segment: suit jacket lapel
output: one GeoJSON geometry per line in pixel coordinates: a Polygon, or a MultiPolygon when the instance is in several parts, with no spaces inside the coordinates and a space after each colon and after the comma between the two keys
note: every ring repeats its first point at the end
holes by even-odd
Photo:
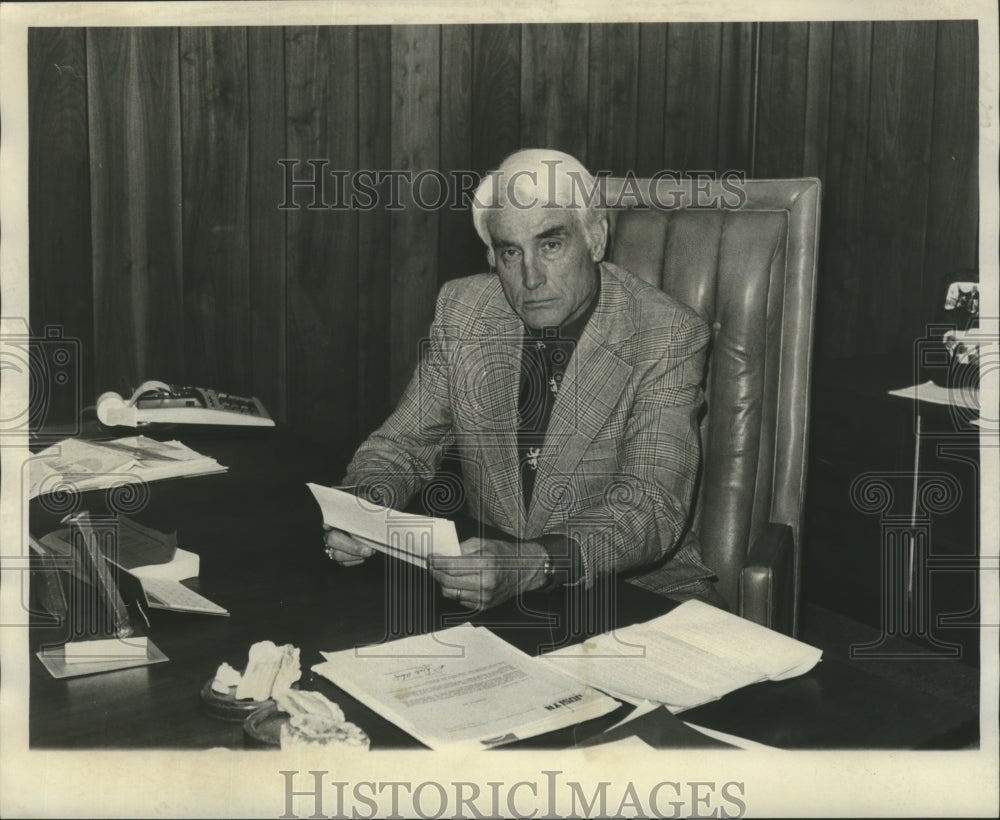
{"type": "Polygon", "coordinates": [[[466,352],[462,358],[464,371],[457,382],[470,424],[458,434],[470,434],[475,438],[478,457],[478,476],[470,476],[466,479],[477,483],[485,506],[496,525],[513,534],[521,533],[525,519],[517,447],[517,409],[523,324],[510,307],[497,280],[493,292],[489,294],[482,308],[482,314],[475,317],[482,331],[466,343],[466,352]]]}
{"type": "Polygon", "coordinates": [[[584,453],[604,425],[617,403],[633,369],[613,351],[621,341],[630,337],[635,330],[624,293],[616,280],[607,274],[602,264],[602,291],[593,316],[584,331],[567,369],[554,406],[541,455],[524,537],[531,538],[540,535],[565,489],[566,478],[575,471],[584,453]]]}
{"type": "Polygon", "coordinates": [[[484,359],[482,363],[483,389],[491,399],[484,405],[489,412],[482,438],[481,456],[486,481],[492,489],[495,503],[490,504],[492,514],[498,525],[515,534],[522,530],[525,518],[517,446],[517,403],[519,388],[521,341],[523,330],[518,320],[485,339],[480,349],[484,359]]]}

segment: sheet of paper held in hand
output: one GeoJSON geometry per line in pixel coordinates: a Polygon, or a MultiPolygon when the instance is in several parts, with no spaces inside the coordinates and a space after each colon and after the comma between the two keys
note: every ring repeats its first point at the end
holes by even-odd
{"type": "Polygon", "coordinates": [[[390,508],[380,507],[341,490],[308,483],[309,488],[320,506],[325,524],[350,533],[369,542],[373,548],[425,568],[427,556],[432,552],[439,555],[458,556],[462,555],[454,523],[450,520],[403,513],[390,508]]]}
{"type": "Polygon", "coordinates": [[[321,653],[326,661],[311,668],[433,749],[485,749],[537,735],[607,714],[620,706],[615,700],[513,647],[487,629],[466,625],[364,648],[321,653]]]}
{"type": "Polygon", "coordinates": [[[548,654],[543,658],[562,671],[606,692],[631,700],[643,698],[666,705],[675,712],[717,699],[734,690],[763,680],[780,680],[804,674],[818,662],[822,653],[819,649],[696,600],[689,600],[670,612],[653,620],[601,635],[548,654]]]}

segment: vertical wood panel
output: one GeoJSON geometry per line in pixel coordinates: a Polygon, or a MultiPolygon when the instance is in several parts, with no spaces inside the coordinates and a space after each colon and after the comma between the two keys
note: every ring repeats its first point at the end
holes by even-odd
{"type": "Polygon", "coordinates": [[[828,146],[830,99],[830,78],[833,23],[808,23],[808,44],[803,156],[802,175],[825,178],[827,150],[828,146]]]}
{"type": "MultiPolygon", "coordinates": [[[[357,404],[359,441],[382,422],[391,409],[389,384],[391,308],[390,277],[390,219],[385,207],[387,185],[380,186],[381,196],[374,206],[358,212],[358,356],[357,361],[358,395],[357,404]]],[[[383,26],[361,26],[358,30],[359,96],[359,167],[376,172],[391,167],[391,121],[390,28],[383,26]]]]}
{"type": "MultiPolygon", "coordinates": [[[[55,321],[84,341],[85,396],[155,377],[253,390],[279,416],[314,430],[332,429],[345,449],[380,421],[411,372],[440,280],[481,268],[483,252],[466,212],[277,210],[284,193],[279,157],[328,159],[330,169],[487,170],[522,145],[547,145],[576,153],[586,164],[647,173],[663,168],[720,170],[749,165],[753,25],[715,24],[429,26],[248,30],[245,37],[224,29],[33,30],[30,35],[31,320],[35,327],[55,321]]],[[[909,344],[939,308],[941,280],[951,271],[976,266],[977,74],[975,23],[949,22],[762,24],[760,94],[757,113],[758,175],[818,174],[825,180],[816,357],[826,359],[909,344]]]]}
{"type": "Polygon", "coordinates": [[[587,26],[579,24],[533,24],[522,26],[521,109],[521,147],[546,147],[568,152],[589,166],[589,155],[587,150],[588,94],[587,84],[589,55],[587,26]]]}
{"type": "Polygon", "coordinates": [[[754,25],[750,23],[723,23],[722,27],[718,140],[718,154],[715,168],[720,172],[731,170],[742,171],[749,177],[751,162],[751,113],[753,105],[753,57],[754,25]]]}
{"type": "Polygon", "coordinates": [[[278,160],[286,157],[285,138],[285,80],[284,35],[282,29],[271,27],[249,27],[247,48],[249,143],[249,237],[250,323],[252,362],[252,393],[261,399],[274,418],[283,421],[287,418],[286,390],[285,249],[285,213],[278,208],[284,197],[284,174],[278,160]]]}
{"type": "Polygon", "coordinates": [[[666,87],[666,51],[667,25],[662,23],[645,23],[639,25],[639,50],[637,95],[636,104],[639,115],[636,125],[636,176],[648,177],[665,167],[664,146],[666,87]]]}
{"type": "Polygon", "coordinates": [[[522,147],[521,138],[521,27],[517,25],[486,25],[473,27],[473,45],[472,108],[473,112],[471,158],[473,169],[480,174],[497,167],[505,157],[522,147]]]}
{"type": "MultiPolygon", "coordinates": [[[[473,46],[472,27],[467,25],[455,26],[448,25],[441,28],[441,90],[440,171],[447,179],[448,199],[439,210],[440,227],[439,244],[439,282],[485,270],[481,244],[472,225],[471,212],[467,206],[459,207],[455,182],[459,172],[472,172],[472,137],[471,132],[472,110],[472,54],[473,46]]],[[[429,180],[424,186],[424,200],[438,198],[438,185],[429,180]]]]}
{"type": "MultiPolygon", "coordinates": [[[[407,185],[402,187],[402,210],[393,211],[391,218],[392,241],[391,256],[391,352],[390,383],[393,400],[397,399],[413,372],[417,360],[419,340],[427,334],[432,317],[438,281],[438,260],[439,213],[415,208],[407,185]]],[[[393,169],[418,171],[440,167],[440,28],[432,26],[400,26],[393,29],[391,39],[392,68],[391,73],[393,112],[391,132],[393,169]]]]}
{"type": "Polygon", "coordinates": [[[185,382],[182,283],[182,221],[178,46],[177,29],[161,28],[89,29],[87,47],[90,138],[92,230],[95,311],[95,361],[97,390],[124,389],[151,378],[185,382]]]}
{"type": "Polygon", "coordinates": [[[713,23],[669,24],[667,44],[667,76],[664,154],[668,168],[684,171],[715,169],[717,164],[717,147],[719,143],[719,115],[722,24],[713,23]]]}
{"type": "MultiPolygon", "coordinates": [[[[78,379],[67,385],[72,394],[54,388],[46,394],[47,404],[39,421],[76,423],[77,395],[83,407],[96,400],[93,367],[93,302],[90,227],[90,192],[87,123],[87,74],[85,32],[81,29],[29,28],[28,35],[29,125],[29,321],[33,334],[44,336],[46,325],[56,325],[64,337],[79,341],[78,379]]],[[[36,407],[36,397],[32,395],[32,407],[36,407]]]]}
{"type": "MultiPolygon", "coordinates": [[[[480,176],[497,167],[509,155],[522,147],[520,135],[521,114],[521,27],[517,25],[488,25],[473,27],[470,169],[480,176]]],[[[469,212],[467,229],[474,237],[469,259],[469,273],[487,270],[486,249],[471,225],[471,212],[469,212]]]]}
{"type": "Polygon", "coordinates": [[[978,203],[978,33],[975,21],[950,21],[937,23],[937,32],[929,196],[921,314],[929,321],[940,315],[944,297],[942,286],[944,280],[960,270],[977,269],[978,203]]]}
{"type": "Polygon", "coordinates": [[[180,30],[184,240],[185,376],[188,382],[244,394],[251,392],[251,357],[249,256],[247,71],[246,30],[242,28],[212,27],[208,28],[184,28],[180,30]]]}
{"type": "Polygon", "coordinates": [[[868,140],[869,94],[871,63],[871,22],[839,22],[834,24],[831,51],[832,74],[828,140],[821,229],[816,341],[817,357],[828,359],[852,356],[864,346],[858,313],[857,295],[862,288],[865,224],[863,208],[868,140]]]}
{"type": "Polygon", "coordinates": [[[774,23],[761,25],[760,66],[758,103],[756,176],[761,178],[801,176],[804,158],[806,91],[809,37],[808,23],[774,23]]]}
{"type": "Polygon", "coordinates": [[[588,163],[591,171],[608,170],[616,176],[634,170],[636,159],[636,139],[639,57],[639,29],[637,24],[595,24],[590,26],[589,112],[588,163]]]}
{"type": "Polygon", "coordinates": [[[873,23],[870,132],[864,205],[867,234],[865,250],[863,288],[855,296],[859,300],[861,324],[866,333],[865,348],[881,351],[908,346],[923,330],[925,318],[921,316],[921,284],[930,159],[930,118],[928,114],[928,89],[933,88],[934,68],[935,24],[931,22],[873,23]]]}
{"type": "MultiPolygon", "coordinates": [[[[330,436],[334,454],[343,457],[354,444],[356,426],[355,409],[349,398],[357,394],[357,216],[353,210],[328,207],[310,208],[312,192],[300,189],[297,199],[303,206],[287,211],[287,239],[288,415],[292,422],[319,435],[330,436]]],[[[317,28],[287,28],[285,47],[287,70],[287,145],[289,158],[298,159],[297,178],[311,178],[314,169],[305,162],[310,159],[327,160],[321,201],[334,206],[344,195],[336,189],[331,171],[353,171],[357,166],[357,96],[358,90],[356,29],[336,26],[317,28]]]]}

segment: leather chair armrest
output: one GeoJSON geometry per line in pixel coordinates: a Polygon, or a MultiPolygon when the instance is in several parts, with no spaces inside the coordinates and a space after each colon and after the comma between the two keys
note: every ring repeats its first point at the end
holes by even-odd
{"type": "Polygon", "coordinates": [[[740,573],[738,611],[740,616],[785,634],[792,635],[794,626],[794,539],[791,527],[784,524],[770,523],[753,544],[747,556],[746,562],[740,573]]]}

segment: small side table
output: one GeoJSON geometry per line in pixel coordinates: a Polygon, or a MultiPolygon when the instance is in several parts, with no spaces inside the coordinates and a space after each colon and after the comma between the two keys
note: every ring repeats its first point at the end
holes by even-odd
{"type": "MultiPolygon", "coordinates": [[[[938,640],[932,632],[933,610],[930,598],[929,573],[933,570],[977,570],[979,562],[976,557],[932,556],[929,550],[932,514],[945,514],[955,509],[962,497],[962,486],[952,474],[937,472],[921,475],[921,452],[924,435],[925,405],[940,405],[948,408],[951,421],[948,431],[935,430],[935,437],[945,436],[954,442],[961,441],[979,451],[979,398],[977,389],[950,390],[929,382],[888,391],[890,395],[915,400],[914,443],[910,512],[908,517],[890,513],[891,497],[887,496],[884,504],[875,489],[877,478],[856,486],[855,501],[862,508],[882,514],[882,571],[883,619],[880,640],[852,647],[851,657],[880,657],[885,655],[885,645],[893,637],[916,642],[911,657],[961,657],[961,645],[938,640]]],[[[969,613],[978,611],[978,595],[969,613]]],[[[897,649],[891,656],[900,657],[897,649]]]]}
{"type": "MultiPolygon", "coordinates": [[[[923,383],[888,391],[890,395],[911,399],[917,402],[914,431],[914,455],[910,525],[915,528],[917,524],[921,448],[923,424],[922,404],[942,405],[951,408],[956,430],[960,436],[968,425],[982,426],[979,416],[980,401],[978,388],[953,389],[939,386],[931,380],[923,383]]],[[[914,593],[915,577],[914,565],[915,557],[914,545],[912,539],[908,552],[907,593],[912,597],[914,593]]]]}

